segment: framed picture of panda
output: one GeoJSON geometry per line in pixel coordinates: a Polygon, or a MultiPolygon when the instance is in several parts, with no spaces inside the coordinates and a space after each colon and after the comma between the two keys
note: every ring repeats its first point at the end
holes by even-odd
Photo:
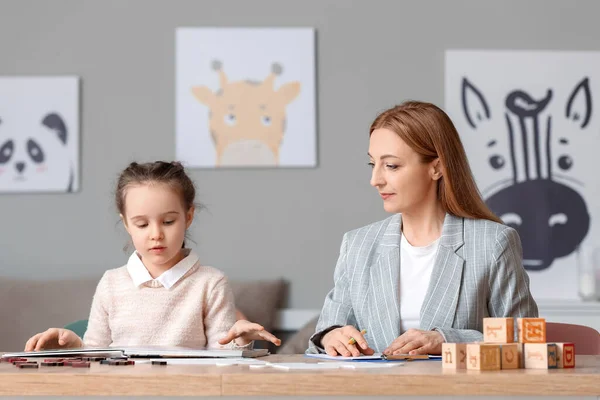
{"type": "Polygon", "coordinates": [[[48,77],[44,76],[0,76],[0,193],[32,193],[55,192],[71,193],[79,191],[79,77],[69,76],[48,77]]]}

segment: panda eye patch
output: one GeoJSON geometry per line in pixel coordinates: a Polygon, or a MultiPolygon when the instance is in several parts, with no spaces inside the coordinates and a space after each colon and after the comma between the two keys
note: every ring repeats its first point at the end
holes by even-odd
{"type": "Polygon", "coordinates": [[[41,163],[44,162],[44,153],[40,146],[34,141],[34,140],[30,139],[27,142],[27,151],[32,160],[37,163],[41,163]]]}
{"type": "Polygon", "coordinates": [[[14,144],[13,140],[9,140],[0,146],[0,164],[3,164],[8,162],[11,158],[13,154],[14,150],[14,144]]]}

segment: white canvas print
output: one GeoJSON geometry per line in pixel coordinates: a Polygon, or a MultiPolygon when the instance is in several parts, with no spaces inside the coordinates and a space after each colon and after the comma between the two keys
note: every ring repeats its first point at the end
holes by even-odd
{"type": "Polygon", "coordinates": [[[178,28],[176,34],[176,158],[190,167],[316,167],[316,127],[314,30],[310,28],[178,28]]]}
{"type": "MultiPolygon", "coordinates": [[[[461,135],[477,183],[488,205],[505,223],[518,231],[523,245],[523,263],[530,277],[532,293],[537,298],[578,298],[581,283],[595,278],[584,273],[596,260],[581,255],[597,254],[600,247],[600,188],[596,163],[600,139],[600,52],[484,51],[468,51],[454,50],[446,52],[445,107],[461,135]]],[[[600,270],[597,265],[596,274],[600,277],[600,270]]]]}
{"type": "Polygon", "coordinates": [[[74,192],[79,191],[79,77],[9,77],[0,77],[0,193],[53,192],[74,192]]]}

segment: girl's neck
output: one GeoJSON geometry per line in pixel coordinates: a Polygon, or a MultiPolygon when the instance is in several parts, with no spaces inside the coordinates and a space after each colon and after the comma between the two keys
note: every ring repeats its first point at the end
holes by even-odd
{"type": "Polygon", "coordinates": [[[445,212],[437,200],[434,203],[416,210],[407,211],[402,213],[402,224],[401,229],[402,233],[408,242],[414,246],[425,246],[437,240],[441,235],[445,216],[445,212]]]}
{"type": "Polygon", "coordinates": [[[173,259],[168,261],[168,263],[156,265],[146,261],[141,256],[140,258],[152,278],[155,279],[163,273],[170,269],[186,257],[184,249],[182,248],[173,259]]]}

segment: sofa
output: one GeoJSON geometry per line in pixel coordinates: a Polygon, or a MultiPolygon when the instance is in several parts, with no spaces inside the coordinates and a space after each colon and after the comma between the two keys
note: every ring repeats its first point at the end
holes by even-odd
{"type": "MultiPolygon", "coordinates": [[[[0,277],[0,342],[2,346],[0,352],[21,351],[27,339],[36,333],[43,331],[50,327],[61,327],[78,320],[88,318],[92,298],[100,277],[42,281],[0,277]]],[[[287,295],[287,282],[280,279],[257,281],[230,281],[238,310],[250,320],[258,323],[282,338],[282,346],[278,348],[270,347],[272,352],[290,353],[302,353],[306,349],[308,339],[314,330],[310,332],[310,326],[301,329],[297,332],[281,332],[273,331],[277,310],[284,306],[287,295]]],[[[257,342],[257,347],[265,346],[265,342],[257,342]]]]}

